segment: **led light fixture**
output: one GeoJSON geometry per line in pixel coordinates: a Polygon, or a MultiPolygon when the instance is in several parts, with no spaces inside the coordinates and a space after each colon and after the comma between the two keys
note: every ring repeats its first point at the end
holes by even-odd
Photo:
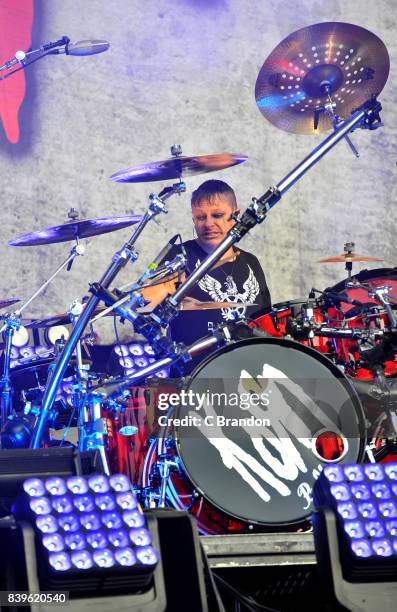
{"type": "Polygon", "coordinates": [[[150,583],[155,568],[159,560],[159,555],[152,543],[152,536],[130,482],[124,474],[118,474],[108,477],[101,474],[95,474],[87,477],[79,476],[67,478],[55,477],[44,479],[31,477],[23,483],[22,491],[17,499],[14,509],[16,517],[30,523],[35,530],[40,574],[46,588],[53,588],[56,583],[61,590],[73,589],[73,585],[81,582],[80,575],[84,574],[84,584],[89,584],[91,579],[93,592],[101,576],[101,584],[112,585],[125,592],[134,592],[138,585],[141,590],[150,583]]]}
{"type": "Polygon", "coordinates": [[[397,463],[375,464],[371,463],[366,465],[329,465],[325,467],[313,490],[314,504],[313,524],[317,557],[324,576],[332,576],[332,587],[339,602],[350,610],[395,610],[397,595],[397,463]]]}

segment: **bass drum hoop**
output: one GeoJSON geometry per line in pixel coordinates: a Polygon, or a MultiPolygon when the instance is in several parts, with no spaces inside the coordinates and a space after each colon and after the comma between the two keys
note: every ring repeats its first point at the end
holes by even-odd
{"type": "MultiPolygon", "coordinates": [[[[210,362],[216,359],[221,355],[231,352],[237,348],[249,344],[255,344],[282,345],[306,353],[322,363],[341,382],[344,388],[349,394],[353,404],[357,418],[359,431],[361,432],[357,462],[362,462],[365,452],[366,419],[360,399],[356,391],[342,371],[328,358],[324,354],[293,340],[261,336],[236,341],[220,348],[208,355],[192,372],[190,376],[190,384],[210,362]]],[[[312,510],[305,517],[289,521],[281,521],[277,524],[264,521],[249,520],[245,517],[233,514],[211,498],[208,494],[190,473],[186,466],[182,456],[181,447],[178,435],[178,429],[174,427],[176,449],[178,457],[186,476],[195,489],[200,493],[206,501],[224,515],[248,525],[253,525],[275,531],[280,527],[288,527],[301,526],[309,523],[312,510]]]]}

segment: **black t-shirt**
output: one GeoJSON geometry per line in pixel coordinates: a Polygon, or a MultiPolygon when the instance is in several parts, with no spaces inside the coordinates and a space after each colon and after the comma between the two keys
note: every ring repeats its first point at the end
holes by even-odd
{"type": "MultiPolygon", "coordinates": [[[[253,319],[265,313],[271,306],[270,294],[266,282],[264,273],[257,258],[250,253],[238,249],[236,259],[209,271],[189,292],[189,296],[204,302],[213,301],[225,301],[237,303],[235,308],[218,309],[199,311],[181,311],[171,323],[170,328],[172,339],[177,342],[182,342],[188,346],[200,338],[209,334],[214,325],[221,323],[228,323],[240,319],[253,319]],[[238,307],[238,302],[253,302],[257,306],[247,307],[238,307]]],[[[186,272],[188,276],[208,255],[194,239],[184,243],[184,247],[188,261],[186,272]]],[[[180,246],[174,246],[165,259],[171,261],[181,250],[180,246]]]]}

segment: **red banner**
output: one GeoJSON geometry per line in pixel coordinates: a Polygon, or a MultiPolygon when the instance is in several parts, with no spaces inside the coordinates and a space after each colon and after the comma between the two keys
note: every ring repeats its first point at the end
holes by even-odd
{"type": "MultiPolygon", "coordinates": [[[[31,46],[34,5],[34,0],[1,0],[0,5],[0,65],[13,58],[17,50],[27,51],[31,46]]],[[[0,82],[0,118],[8,141],[16,145],[19,141],[20,131],[18,115],[26,92],[25,72],[21,70],[16,74],[0,82]]],[[[10,71],[4,70],[0,72],[0,77],[4,77],[10,71]]]]}

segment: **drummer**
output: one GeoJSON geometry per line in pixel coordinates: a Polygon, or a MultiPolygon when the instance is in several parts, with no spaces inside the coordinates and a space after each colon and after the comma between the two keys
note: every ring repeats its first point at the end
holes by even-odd
{"type": "MultiPolygon", "coordinates": [[[[188,346],[198,339],[207,335],[218,323],[228,323],[240,319],[253,319],[265,313],[271,306],[270,294],[266,282],[265,275],[257,258],[252,254],[239,248],[231,247],[203,278],[192,289],[189,294],[189,299],[204,302],[233,302],[237,306],[207,310],[182,310],[170,325],[172,339],[177,342],[182,342],[188,346]],[[255,306],[238,306],[238,303],[253,302],[255,306]]],[[[203,183],[193,192],[191,200],[192,217],[196,238],[183,243],[183,250],[187,260],[187,271],[188,275],[223,241],[235,223],[230,215],[240,212],[234,191],[228,184],[220,180],[208,180],[203,183]]],[[[169,284],[162,287],[162,293],[157,290],[156,303],[161,301],[172,291],[169,284]]],[[[181,250],[181,246],[174,246],[165,259],[171,261],[181,250]]],[[[146,293],[145,298],[151,298],[146,293]]]]}

